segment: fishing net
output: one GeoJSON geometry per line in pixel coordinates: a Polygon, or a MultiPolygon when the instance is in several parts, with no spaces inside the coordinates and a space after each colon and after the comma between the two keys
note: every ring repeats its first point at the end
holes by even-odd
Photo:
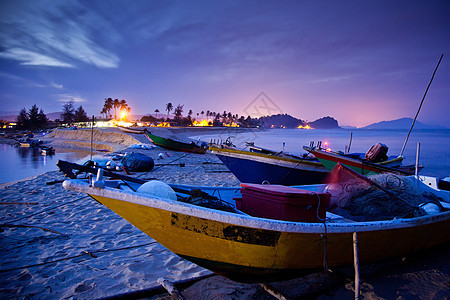
{"type": "Polygon", "coordinates": [[[190,191],[190,197],[185,197],[179,198],[178,201],[184,202],[203,207],[235,213],[239,213],[239,211],[232,205],[227,202],[220,199],[214,196],[209,195],[209,194],[204,192],[199,189],[194,189],[190,191]]]}
{"type": "Polygon", "coordinates": [[[422,188],[422,185],[413,177],[408,177],[391,174],[380,174],[367,177],[359,175],[349,174],[348,170],[341,169],[333,171],[342,173],[334,174],[335,182],[328,185],[327,192],[331,193],[331,200],[332,206],[330,210],[336,212],[356,221],[364,221],[387,220],[399,217],[404,218],[408,218],[420,216],[428,214],[420,206],[426,203],[434,203],[441,207],[438,197],[422,188]]]}
{"type": "Polygon", "coordinates": [[[154,166],[154,162],[152,158],[146,155],[140,153],[130,152],[132,153],[127,153],[122,160],[122,163],[125,168],[129,171],[136,172],[144,172],[152,170],[154,166]]]}

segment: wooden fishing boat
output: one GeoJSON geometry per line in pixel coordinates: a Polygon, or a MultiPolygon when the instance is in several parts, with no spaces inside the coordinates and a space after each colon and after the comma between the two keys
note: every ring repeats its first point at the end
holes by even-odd
{"type": "Polygon", "coordinates": [[[42,156],[43,155],[51,155],[55,154],[55,149],[53,147],[45,146],[40,146],[42,156]]]}
{"type": "Polygon", "coordinates": [[[263,148],[254,148],[250,151],[233,148],[223,147],[219,145],[210,145],[209,148],[241,182],[254,183],[258,183],[267,182],[271,184],[293,185],[321,183],[329,171],[314,157],[304,157],[289,155],[282,153],[269,152],[268,150],[262,151],[256,151],[263,148]]]}
{"type": "Polygon", "coordinates": [[[144,130],[134,128],[130,127],[117,126],[120,130],[126,133],[137,134],[144,134],[144,130]]]}
{"type": "Polygon", "coordinates": [[[207,145],[198,145],[193,141],[189,142],[185,142],[172,139],[155,135],[148,131],[149,130],[144,129],[144,135],[154,144],[160,147],[171,150],[192,153],[201,154],[205,154],[207,150],[207,145]]]}
{"type": "Polygon", "coordinates": [[[382,173],[391,173],[403,175],[409,175],[413,174],[411,171],[411,167],[407,166],[402,166],[403,157],[397,156],[390,157],[383,161],[375,163],[364,159],[364,154],[345,154],[342,152],[338,152],[328,151],[319,147],[310,147],[304,146],[303,149],[313,154],[323,165],[326,169],[330,171],[339,163],[346,166],[362,175],[370,175],[382,173]]]}
{"type": "MultiPolygon", "coordinates": [[[[236,212],[217,210],[146,193],[140,192],[137,183],[122,184],[118,181],[105,181],[100,174],[91,184],[86,180],[72,179],[64,182],[63,187],[68,190],[85,193],[112,210],[174,253],[203,267],[236,281],[253,282],[267,282],[295,277],[324,268],[324,261],[329,268],[353,265],[353,233],[358,233],[359,253],[359,260],[361,264],[402,257],[415,252],[450,243],[450,192],[430,189],[420,182],[416,182],[441,199],[442,211],[432,214],[408,218],[395,218],[387,220],[358,222],[327,211],[326,218],[320,222],[306,222],[284,221],[252,216],[236,212]]],[[[224,202],[233,203],[233,198],[242,196],[239,188],[196,187],[209,195],[219,195],[224,202]]],[[[311,194],[324,192],[325,185],[300,186],[311,194]]],[[[184,186],[171,186],[176,190],[188,190],[194,187],[184,186]]]]}

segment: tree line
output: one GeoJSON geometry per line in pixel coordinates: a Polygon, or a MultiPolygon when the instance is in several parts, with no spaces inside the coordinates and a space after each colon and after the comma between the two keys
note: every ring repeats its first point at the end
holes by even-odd
{"type": "Polygon", "coordinates": [[[339,128],[338,121],[329,116],[310,122],[293,117],[287,114],[281,114],[266,116],[262,116],[258,118],[254,118],[242,116],[225,111],[223,113],[219,113],[207,110],[196,114],[197,118],[193,118],[193,111],[189,110],[186,117],[183,117],[184,105],[179,104],[175,107],[170,101],[165,107],[167,114],[158,118],[159,109],[154,110],[156,117],[151,116],[145,116],[141,118],[141,122],[148,122],[165,121],[173,123],[176,126],[192,126],[195,119],[198,121],[206,117],[210,126],[226,126],[234,123],[242,127],[258,127],[256,126],[267,128],[297,128],[308,125],[312,128],[323,129],[328,129],[339,128]],[[173,119],[168,118],[171,111],[173,111],[173,119]]]}
{"type": "Polygon", "coordinates": [[[122,100],[109,98],[105,98],[105,102],[103,107],[100,113],[106,117],[104,118],[112,117],[111,110],[114,109],[114,119],[117,120],[117,108],[121,111],[126,111],[128,114],[131,110],[131,109],[126,102],[126,100],[122,100]]]}
{"type": "Polygon", "coordinates": [[[71,124],[79,122],[85,122],[89,120],[85,111],[81,105],[75,109],[73,102],[69,102],[63,105],[63,109],[61,115],[61,119],[57,119],[53,122],[49,120],[43,110],[44,109],[39,109],[37,105],[35,104],[28,110],[25,108],[22,109],[16,119],[17,129],[38,130],[42,129],[46,129],[52,126],[57,126],[63,124],[71,124]]]}
{"type": "Polygon", "coordinates": [[[165,121],[173,123],[177,126],[192,126],[195,120],[199,121],[206,117],[210,126],[221,126],[225,125],[238,124],[244,127],[253,127],[259,125],[258,119],[254,119],[249,116],[240,116],[237,114],[233,114],[230,112],[225,111],[222,113],[220,113],[208,110],[196,114],[196,119],[192,110],[188,110],[187,116],[183,117],[184,105],[179,104],[176,107],[170,102],[166,104],[165,109],[168,115],[161,115],[160,119],[158,116],[161,110],[157,109],[155,111],[155,117],[151,116],[146,116],[142,117],[140,121],[145,122],[165,121]],[[173,119],[170,119],[169,116],[171,111],[173,111],[173,119]]]}
{"type": "Polygon", "coordinates": [[[18,128],[21,129],[44,129],[48,127],[49,121],[48,117],[44,114],[43,110],[38,108],[35,103],[28,111],[24,107],[20,112],[16,119],[18,128]]]}

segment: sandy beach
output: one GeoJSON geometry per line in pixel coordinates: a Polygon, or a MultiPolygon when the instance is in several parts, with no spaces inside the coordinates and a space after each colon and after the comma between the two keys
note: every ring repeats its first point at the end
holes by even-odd
{"type": "MultiPolygon", "coordinates": [[[[186,299],[275,299],[258,284],[244,284],[231,281],[202,268],[177,256],[112,212],[84,194],[66,191],[59,182],[65,179],[61,172],[54,171],[32,178],[0,185],[0,207],[2,220],[0,230],[0,249],[2,254],[0,260],[0,296],[4,299],[54,299],[145,298],[162,299],[169,298],[157,281],[162,276],[175,284],[186,299]]],[[[95,129],[94,134],[94,147],[96,157],[100,155],[107,158],[120,153],[139,152],[154,158],[155,166],[152,171],[132,175],[141,178],[155,178],[170,183],[218,186],[238,186],[239,182],[213,154],[198,155],[171,151],[151,146],[149,141],[142,135],[124,133],[117,129],[95,129]],[[147,150],[135,146],[141,144],[149,145],[147,150]]],[[[418,255],[362,268],[362,299],[450,299],[450,250],[446,247],[418,255]]],[[[333,272],[320,272],[289,281],[270,284],[289,299],[353,299],[353,269],[340,269],[333,272]]],[[[90,130],[63,130],[45,136],[44,143],[51,146],[78,149],[90,149],[90,130]]],[[[194,132],[184,129],[174,130],[158,128],[160,134],[180,136],[210,134],[212,130],[200,129],[194,132]]],[[[229,131],[216,130],[218,138],[225,139],[229,131]]]]}

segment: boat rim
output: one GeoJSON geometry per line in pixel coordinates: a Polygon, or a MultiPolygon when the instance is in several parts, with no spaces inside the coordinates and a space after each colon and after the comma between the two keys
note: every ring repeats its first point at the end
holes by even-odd
{"type": "Polygon", "coordinates": [[[295,164],[300,164],[298,163],[314,166],[318,166],[322,167],[321,163],[317,161],[311,161],[304,159],[305,160],[300,159],[296,159],[284,157],[275,156],[275,155],[261,153],[242,150],[236,149],[221,148],[210,146],[209,149],[213,154],[226,156],[230,156],[230,154],[235,154],[242,155],[248,157],[257,157],[264,158],[272,160],[282,161],[295,164]]]}
{"type": "Polygon", "coordinates": [[[65,189],[84,193],[92,196],[93,195],[122,201],[153,208],[160,209],[174,213],[178,213],[219,222],[246,227],[292,233],[324,233],[325,229],[329,233],[347,233],[386,230],[419,226],[446,220],[450,218],[450,211],[443,212],[435,215],[428,215],[405,219],[397,218],[390,220],[377,221],[351,222],[334,223],[330,222],[318,223],[297,222],[269,219],[261,218],[222,211],[198,206],[191,204],[153,196],[151,197],[135,192],[120,190],[107,187],[101,188],[91,187],[87,181],[79,179],[73,179],[62,182],[65,189]]]}

